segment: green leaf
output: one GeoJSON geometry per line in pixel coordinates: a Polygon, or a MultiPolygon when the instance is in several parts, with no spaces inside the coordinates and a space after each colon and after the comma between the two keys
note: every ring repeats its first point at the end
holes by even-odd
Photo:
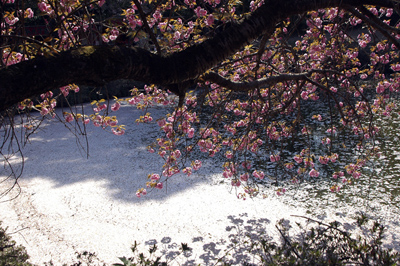
{"type": "Polygon", "coordinates": [[[132,264],[130,260],[125,257],[119,257],[119,259],[124,263],[122,264],[115,264],[119,266],[121,265],[124,266],[131,266],[132,264]]]}

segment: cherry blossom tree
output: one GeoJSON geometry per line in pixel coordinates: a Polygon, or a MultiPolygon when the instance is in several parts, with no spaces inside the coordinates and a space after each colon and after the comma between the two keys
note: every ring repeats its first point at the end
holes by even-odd
{"type": "MultiPolygon", "coordinates": [[[[117,79],[128,79],[147,83],[144,89],[133,88],[129,98],[115,99],[109,107],[105,101],[94,101],[92,115],[64,112],[63,122],[77,125],[102,127],[111,131],[116,135],[123,135],[125,128],[117,122],[118,112],[122,101],[146,110],[154,104],[174,105],[176,111],[157,121],[160,128],[160,137],[147,149],[166,161],[159,173],[150,174],[146,187],[138,190],[137,196],[145,195],[149,188],[162,188],[165,181],[179,173],[190,175],[201,167],[201,160],[195,157],[201,152],[210,157],[222,156],[225,161],[222,166],[223,177],[231,180],[232,186],[237,187],[239,199],[259,195],[258,185],[262,179],[272,178],[269,165],[278,170],[283,179],[296,183],[303,180],[329,174],[333,181],[330,189],[334,192],[361,176],[361,168],[380,155],[374,139],[380,130],[374,124],[375,117],[391,115],[396,106],[393,97],[399,90],[400,73],[399,52],[400,45],[399,0],[255,0],[251,1],[227,0],[133,0],[130,4],[126,1],[54,0],[1,0],[0,110],[2,114],[1,126],[4,131],[5,142],[13,133],[15,115],[37,110],[42,117],[55,117],[56,102],[72,93],[79,93],[80,85],[101,86],[117,79]],[[350,163],[342,159],[337,152],[341,149],[355,149],[356,158],[350,163]],[[29,35],[27,30],[38,25],[44,27],[45,33],[29,35]],[[257,163],[258,154],[268,155],[264,163],[257,163]],[[300,142],[291,153],[287,152],[295,140],[300,142]],[[180,98],[177,102],[171,101],[171,94],[180,98]]],[[[145,111],[137,123],[154,123],[151,113],[145,111]]],[[[28,135],[38,125],[26,118],[23,123],[28,135]]],[[[285,188],[278,187],[277,194],[285,193],[285,188]]]]}

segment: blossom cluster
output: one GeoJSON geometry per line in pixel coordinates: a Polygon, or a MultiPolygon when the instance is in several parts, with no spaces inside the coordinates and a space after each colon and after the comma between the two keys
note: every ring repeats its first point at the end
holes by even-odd
{"type": "MultiPolygon", "coordinates": [[[[311,11],[302,16],[303,24],[288,18],[280,22],[268,38],[259,38],[208,70],[226,80],[225,84],[243,85],[244,89],[233,89],[207,80],[207,73],[198,77],[195,91],[187,91],[182,105],[177,106],[168,89],[146,84],[142,89],[134,88],[128,99],[101,100],[92,102],[93,113],[88,115],[64,111],[64,122],[89,124],[109,130],[116,135],[124,135],[125,127],[119,124],[116,114],[123,104],[134,106],[144,111],[135,123],[157,123],[161,134],[147,150],[164,161],[161,172],[149,174],[146,187],[137,190],[137,196],[144,196],[150,188],[161,189],[168,179],[179,173],[189,176],[203,166],[200,158],[191,157],[199,154],[214,158],[222,158],[222,176],[238,191],[238,197],[244,199],[258,195],[260,185],[273,181],[277,184],[284,184],[286,179],[296,184],[302,180],[316,179],[333,172],[331,191],[338,192],[347,184],[354,182],[362,176],[362,168],[380,154],[373,144],[380,130],[373,124],[375,116],[391,117],[397,106],[390,96],[400,91],[400,69],[398,48],[393,40],[400,40],[397,22],[391,21],[394,9],[367,6],[369,16],[383,23],[378,29],[395,29],[388,35],[392,42],[382,39],[382,33],[377,34],[370,23],[367,28],[361,16],[354,15],[363,10],[347,11],[341,7],[311,11]],[[155,106],[170,106],[174,104],[176,108],[163,118],[154,118],[150,109],[155,106]],[[356,151],[357,159],[350,163],[339,153],[343,150],[356,151]],[[349,138],[342,138],[343,131],[349,138]],[[257,80],[259,85],[251,87],[257,80]],[[274,172],[279,170],[279,178],[274,172]]],[[[2,66],[13,65],[37,55],[45,56],[85,44],[100,42],[120,45],[125,33],[128,39],[124,45],[133,44],[163,56],[186,49],[215,36],[220,31],[239,20],[263,5],[264,1],[254,0],[248,4],[237,1],[206,0],[202,1],[134,1],[122,11],[122,19],[106,21],[101,24],[92,15],[78,16],[79,12],[100,8],[108,2],[101,1],[40,0],[38,4],[39,15],[29,8],[5,13],[0,32],[5,36],[14,33],[21,22],[40,16],[56,21],[58,25],[42,45],[32,45],[26,52],[8,47],[2,50],[2,66]]],[[[57,96],[50,92],[40,95],[37,105],[30,98],[19,104],[19,110],[36,109],[43,116],[54,117],[57,97],[68,97],[69,93],[79,91],[79,87],[72,84],[61,88],[57,96]]],[[[275,192],[282,196],[287,189],[281,186],[275,192]]],[[[10,4],[14,0],[2,0],[10,4]]]]}

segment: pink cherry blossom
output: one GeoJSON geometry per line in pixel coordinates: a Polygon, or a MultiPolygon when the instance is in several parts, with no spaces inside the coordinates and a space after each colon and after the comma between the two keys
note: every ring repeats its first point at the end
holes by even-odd
{"type": "Polygon", "coordinates": [[[164,119],[160,119],[162,120],[158,120],[157,123],[159,127],[164,127],[162,126],[166,125],[166,120],[164,119]]]}
{"type": "Polygon", "coordinates": [[[120,108],[121,105],[118,101],[112,105],[111,108],[112,111],[118,111],[120,108]]]}
{"type": "Polygon", "coordinates": [[[48,108],[44,107],[42,107],[40,113],[43,117],[44,116],[48,114],[49,112],[48,108]]]}
{"type": "Polygon", "coordinates": [[[227,169],[225,169],[223,173],[223,177],[225,178],[229,178],[233,176],[233,172],[232,174],[231,170],[227,169]]]}
{"type": "Polygon", "coordinates": [[[186,174],[188,175],[186,176],[190,176],[192,173],[192,168],[191,167],[187,167],[183,169],[182,172],[186,174]]]}
{"type": "Polygon", "coordinates": [[[146,189],[142,188],[140,189],[136,192],[136,196],[139,198],[143,195],[144,197],[147,193],[146,189]]]}
{"type": "Polygon", "coordinates": [[[247,173],[245,173],[240,176],[240,180],[244,182],[247,182],[249,178],[249,174],[247,173]]]}
{"type": "Polygon", "coordinates": [[[337,88],[332,86],[330,89],[330,91],[334,92],[335,93],[339,90],[337,88]]]}
{"type": "Polygon", "coordinates": [[[118,124],[118,120],[114,119],[108,119],[110,120],[106,120],[106,125],[113,127],[114,127],[118,124]]]}
{"type": "Polygon", "coordinates": [[[50,91],[45,93],[44,93],[39,96],[43,99],[50,98],[54,97],[53,96],[53,93],[50,91]]]}
{"type": "Polygon", "coordinates": [[[335,153],[331,155],[330,158],[331,162],[334,163],[335,163],[339,156],[337,153],[335,153]]]}
{"type": "Polygon", "coordinates": [[[211,13],[207,18],[205,22],[207,26],[212,26],[214,23],[214,17],[211,13]]]}
{"type": "Polygon", "coordinates": [[[99,104],[96,108],[92,109],[96,112],[99,112],[107,108],[107,105],[106,104],[102,104],[100,106],[99,104]]]}
{"type": "Polygon", "coordinates": [[[34,17],[34,13],[32,9],[31,8],[27,8],[24,12],[25,19],[26,18],[28,18],[29,19],[34,17]]]}
{"type": "Polygon", "coordinates": [[[312,158],[308,157],[304,159],[304,165],[307,167],[314,167],[314,163],[312,158]]]}
{"type": "Polygon", "coordinates": [[[152,121],[153,120],[152,115],[151,117],[149,113],[148,113],[144,116],[143,117],[143,121],[146,123],[148,123],[152,121]]]}
{"type": "Polygon", "coordinates": [[[294,166],[294,164],[292,163],[286,163],[285,166],[287,169],[292,169],[294,166]]]}
{"type": "Polygon", "coordinates": [[[196,1],[194,0],[184,0],[184,3],[190,7],[193,8],[196,3],[196,1]]]}
{"type": "Polygon", "coordinates": [[[178,31],[177,30],[174,34],[173,38],[175,41],[180,39],[181,37],[181,33],[178,31]]]}
{"type": "Polygon", "coordinates": [[[278,154],[274,155],[270,155],[270,161],[272,162],[276,162],[280,160],[280,155],[278,154]]]}
{"type": "Polygon", "coordinates": [[[319,176],[319,172],[314,169],[312,169],[309,173],[310,177],[318,177],[319,176]]]}
{"type": "Polygon", "coordinates": [[[330,191],[333,192],[338,192],[340,190],[340,186],[336,185],[334,185],[330,187],[330,191]]]}
{"type": "Polygon", "coordinates": [[[242,183],[238,180],[232,180],[231,183],[232,187],[233,186],[239,187],[241,184],[242,183]]]}
{"type": "Polygon", "coordinates": [[[156,10],[153,14],[153,19],[154,17],[157,21],[161,20],[162,16],[160,11],[158,10],[156,10]]]}
{"type": "Polygon", "coordinates": [[[69,94],[69,86],[64,86],[60,88],[60,90],[64,96],[65,97],[67,97],[69,94]]]}
{"type": "Polygon", "coordinates": [[[277,193],[278,196],[282,196],[286,191],[286,189],[284,188],[279,188],[276,193],[277,193]]]}
{"type": "Polygon", "coordinates": [[[392,70],[397,72],[400,71],[400,64],[398,63],[396,64],[391,66],[391,68],[392,70]]]}
{"type": "Polygon", "coordinates": [[[197,16],[197,17],[201,17],[207,15],[207,11],[199,6],[194,10],[197,16]]]}
{"type": "Polygon", "coordinates": [[[192,164],[193,170],[199,170],[201,168],[202,164],[203,163],[199,160],[195,160],[192,164]]]}
{"type": "Polygon", "coordinates": [[[304,126],[305,127],[303,127],[301,132],[303,133],[301,134],[310,134],[309,130],[304,126]]]}
{"type": "Polygon", "coordinates": [[[17,17],[13,17],[15,16],[9,17],[7,16],[4,18],[6,23],[10,25],[13,25],[19,21],[19,18],[17,17]]]}
{"type": "Polygon", "coordinates": [[[43,2],[39,2],[41,3],[38,3],[38,7],[40,11],[48,13],[53,12],[50,5],[43,2]]]}
{"type": "Polygon", "coordinates": [[[125,131],[123,129],[119,128],[112,128],[111,130],[114,135],[120,136],[125,134],[125,131]]]}
{"type": "Polygon", "coordinates": [[[325,156],[320,156],[319,158],[319,162],[322,164],[327,164],[329,161],[329,157],[325,156]]]}
{"type": "Polygon", "coordinates": [[[188,138],[193,138],[194,136],[195,131],[194,128],[190,128],[188,131],[188,138]]]}
{"type": "Polygon", "coordinates": [[[298,162],[298,164],[303,162],[303,160],[301,156],[300,155],[296,155],[295,157],[294,155],[294,160],[295,160],[297,164],[298,162]]]}
{"type": "Polygon", "coordinates": [[[322,144],[330,144],[331,143],[331,139],[327,137],[322,139],[322,144]]]}
{"type": "Polygon", "coordinates": [[[383,84],[381,83],[379,83],[376,89],[376,92],[380,94],[384,92],[385,90],[385,88],[383,84]]]}
{"type": "Polygon", "coordinates": [[[150,177],[151,180],[154,181],[158,181],[160,178],[161,177],[157,174],[152,174],[150,177]]]}
{"type": "Polygon", "coordinates": [[[359,179],[361,175],[361,173],[357,171],[354,171],[352,174],[352,175],[355,179],[359,179]]]}
{"type": "Polygon", "coordinates": [[[260,171],[254,170],[252,174],[253,174],[253,176],[257,178],[262,180],[263,178],[264,180],[265,175],[263,171],[260,171]]]}
{"type": "Polygon", "coordinates": [[[173,152],[173,154],[176,158],[180,158],[181,154],[181,151],[179,150],[175,150],[175,152],[173,152]]]}
{"type": "Polygon", "coordinates": [[[251,162],[247,161],[243,162],[242,163],[242,167],[248,170],[251,168],[251,162]]]}
{"type": "Polygon", "coordinates": [[[69,123],[73,121],[74,120],[74,116],[71,114],[69,114],[65,117],[65,121],[69,123]]]}
{"type": "Polygon", "coordinates": [[[332,134],[330,133],[335,134],[336,134],[336,127],[332,126],[334,127],[328,129],[326,132],[332,134]]]}
{"type": "Polygon", "coordinates": [[[233,153],[231,151],[227,151],[225,154],[225,157],[228,159],[232,159],[233,157],[233,153]]]}

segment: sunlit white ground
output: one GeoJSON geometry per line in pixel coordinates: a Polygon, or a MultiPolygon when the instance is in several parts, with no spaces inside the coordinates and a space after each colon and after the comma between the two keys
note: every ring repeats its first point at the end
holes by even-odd
{"type": "MultiPolygon", "coordinates": [[[[149,173],[158,172],[162,163],[157,156],[146,151],[146,147],[157,134],[157,128],[154,123],[144,127],[136,125],[135,120],[143,113],[127,106],[123,106],[117,115],[121,124],[125,124],[127,129],[126,134],[118,137],[93,126],[87,128],[89,148],[89,159],[78,144],[73,134],[60,123],[48,122],[31,139],[31,143],[26,146],[23,151],[26,160],[23,175],[19,181],[21,189],[20,195],[16,199],[0,203],[0,219],[17,242],[25,246],[31,257],[30,261],[40,265],[51,260],[55,265],[70,264],[76,261],[77,252],[87,251],[96,253],[100,263],[110,264],[118,262],[118,257],[131,256],[130,247],[136,241],[140,244],[139,248],[145,252],[153,244],[158,244],[161,252],[171,259],[182,243],[187,243],[193,250],[190,257],[180,256],[179,261],[188,265],[199,263],[203,265],[215,265],[215,259],[224,255],[224,250],[230,243],[229,239],[240,230],[243,233],[257,233],[263,227],[269,235],[278,239],[278,233],[275,227],[276,222],[282,218],[297,221],[303,220],[290,215],[303,215],[310,216],[305,209],[287,204],[272,191],[267,199],[238,200],[228,184],[220,182],[223,178],[215,168],[206,163],[202,169],[191,176],[179,175],[168,181],[163,190],[153,191],[143,198],[137,198],[135,194],[137,189],[144,186],[149,173]]],[[[347,219],[347,215],[332,209],[324,212],[323,222],[327,222],[336,219],[347,219]]],[[[391,224],[389,241],[398,248],[399,240],[399,225],[391,224]]],[[[158,106],[152,111],[159,115],[166,110],[158,106]]],[[[18,191],[14,190],[0,200],[5,201],[18,191]]],[[[9,183],[0,183],[0,189],[4,190],[9,183]]],[[[240,258],[235,258],[238,264],[240,258]]]]}

